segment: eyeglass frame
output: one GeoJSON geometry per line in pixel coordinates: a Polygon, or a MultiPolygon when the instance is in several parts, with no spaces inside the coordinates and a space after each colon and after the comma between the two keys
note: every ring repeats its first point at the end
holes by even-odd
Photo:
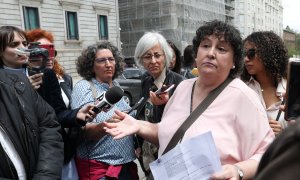
{"type": "Polygon", "coordinates": [[[244,52],[244,57],[246,57],[250,60],[253,60],[256,55],[256,49],[252,48],[250,49],[248,49],[248,50],[244,52]]]}
{"type": "Polygon", "coordinates": [[[109,63],[115,64],[116,62],[114,57],[100,57],[102,58],[97,58],[93,61],[96,62],[98,64],[106,64],[107,60],[109,63]]]}
{"type": "Polygon", "coordinates": [[[141,57],[142,60],[147,63],[151,61],[153,58],[154,56],[155,60],[159,60],[161,56],[164,56],[166,54],[162,53],[155,53],[153,54],[145,54],[142,56],[141,57]]]}

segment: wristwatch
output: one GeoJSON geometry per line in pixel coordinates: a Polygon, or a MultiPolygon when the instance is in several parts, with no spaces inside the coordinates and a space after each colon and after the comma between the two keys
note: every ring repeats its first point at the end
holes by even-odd
{"type": "Polygon", "coordinates": [[[244,174],[243,170],[236,165],[234,165],[236,168],[239,176],[239,180],[243,180],[244,174]]]}

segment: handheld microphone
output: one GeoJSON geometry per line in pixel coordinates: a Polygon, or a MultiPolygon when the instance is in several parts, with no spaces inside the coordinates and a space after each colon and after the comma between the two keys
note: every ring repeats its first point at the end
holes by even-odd
{"type": "MultiPolygon", "coordinates": [[[[116,86],[115,86],[111,88],[108,91],[104,92],[96,98],[97,100],[95,103],[96,108],[95,106],[92,110],[93,111],[97,114],[101,112],[101,111],[106,112],[113,108],[114,104],[121,100],[124,94],[123,90],[120,87],[116,86]]],[[[94,119],[86,119],[87,122],[90,122],[94,119]]]]}

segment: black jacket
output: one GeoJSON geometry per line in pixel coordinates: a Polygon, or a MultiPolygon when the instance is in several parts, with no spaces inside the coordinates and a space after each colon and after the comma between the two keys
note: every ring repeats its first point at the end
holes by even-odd
{"type": "MultiPolygon", "coordinates": [[[[149,91],[155,91],[158,89],[154,87],[154,78],[147,73],[144,75],[143,76],[142,83],[142,88],[141,97],[144,97],[143,105],[141,105],[137,111],[137,117],[140,119],[144,119],[144,107],[145,103],[149,98],[149,91]]],[[[167,69],[166,72],[166,77],[163,84],[169,85],[171,84],[175,84],[175,88],[169,91],[170,98],[181,81],[183,81],[185,78],[179,74],[176,73],[167,69]]],[[[161,119],[165,106],[166,105],[157,105],[159,106],[154,105],[153,108],[153,121],[151,122],[157,123],[161,121],[161,119]]]]}
{"type": "Polygon", "coordinates": [[[256,173],[255,180],[296,180],[300,180],[300,157],[299,153],[300,149],[300,117],[296,120],[296,124],[292,124],[281,133],[273,142],[268,148],[264,154],[261,160],[256,173]]]}
{"type": "MultiPolygon", "coordinates": [[[[63,162],[63,144],[60,132],[60,126],[57,122],[55,114],[52,108],[32,89],[27,77],[19,73],[16,73],[2,69],[0,69],[0,125],[13,143],[24,165],[28,179],[60,179],[63,162]]],[[[3,150],[2,146],[0,146],[0,178],[17,179],[17,175],[15,173],[10,167],[11,162],[7,158],[3,150]]]]}
{"type": "Polygon", "coordinates": [[[80,127],[84,124],[79,124],[76,118],[76,116],[80,108],[72,110],[66,107],[61,94],[61,87],[69,99],[71,98],[72,84],[72,77],[67,75],[63,76],[65,82],[59,83],[56,75],[53,70],[48,70],[44,72],[43,78],[43,82],[41,86],[38,90],[38,92],[54,109],[56,113],[58,120],[62,127],[62,132],[63,140],[65,144],[64,149],[64,163],[68,163],[74,155],[76,151],[76,148],[80,140],[82,131],[80,127]],[[64,130],[68,127],[68,131],[64,130]]]}
{"type": "Polygon", "coordinates": [[[72,77],[70,75],[66,74],[64,74],[62,78],[64,79],[64,82],[60,82],[59,85],[60,83],[61,90],[62,88],[64,92],[70,101],[71,98],[71,93],[73,89],[73,84],[72,77]]]}
{"type": "Polygon", "coordinates": [[[75,127],[79,127],[80,126],[77,121],[76,118],[77,112],[78,112],[80,108],[79,108],[72,110],[67,109],[67,108],[63,100],[61,93],[60,85],[57,79],[55,72],[52,70],[48,69],[48,70],[44,72],[43,78],[43,82],[41,86],[37,91],[42,96],[45,101],[49,103],[49,105],[53,107],[56,113],[58,120],[63,128],[75,127]]]}

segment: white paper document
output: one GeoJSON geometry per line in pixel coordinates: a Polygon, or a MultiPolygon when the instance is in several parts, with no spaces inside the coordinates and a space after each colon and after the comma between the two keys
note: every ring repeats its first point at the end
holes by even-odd
{"type": "Polygon", "coordinates": [[[205,133],[190,139],[178,145],[167,153],[160,157],[155,161],[150,164],[150,168],[153,174],[155,180],[205,180],[210,179],[210,177],[213,173],[221,170],[222,169],[220,160],[211,132],[205,133]]]}

